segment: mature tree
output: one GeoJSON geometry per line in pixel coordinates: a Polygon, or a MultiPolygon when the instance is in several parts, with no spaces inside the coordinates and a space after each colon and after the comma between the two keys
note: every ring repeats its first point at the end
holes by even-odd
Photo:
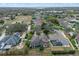
{"type": "Polygon", "coordinates": [[[58,18],[52,17],[54,16],[49,16],[47,19],[47,21],[52,22],[54,24],[59,25],[59,23],[57,19],[58,18]]]}
{"type": "Polygon", "coordinates": [[[18,23],[14,24],[8,25],[8,29],[7,27],[6,30],[8,33],[17,32],[23,32],[27,30],[26,26],[27,28],[27,25],[25,24],[21,24],[18,23]]]}
{"type": "Polygon", "coordinates": [[[25,43],[25,44],[28,48],[30,45],[30,41],[28,39],[25,43]]]}
{"type": "Polygon", "coordinates": [[[0,24],[4,24],[4,20],[0,20],[0,24]]]}

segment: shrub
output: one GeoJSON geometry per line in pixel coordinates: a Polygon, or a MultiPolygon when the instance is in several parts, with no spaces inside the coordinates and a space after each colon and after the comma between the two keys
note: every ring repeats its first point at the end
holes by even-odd
{"type": "Polygon", "coordinates": [[[43,45],[42,47],[41,45],[39,48],[40,51],[43,51],[44,49],[43,45]]]}
{"type": "Polygon", "coordinates": [[[30,41],[28,39],[25,43],[25,44],[28,48],[30,45],[30,41]]]}
{"type": "Polygon", "coordinates": [[[74,54],[75,52],[75,50],[70,50],[66,51],[52,51],[52,53],[57,55],[58,54],[74,54]]]}

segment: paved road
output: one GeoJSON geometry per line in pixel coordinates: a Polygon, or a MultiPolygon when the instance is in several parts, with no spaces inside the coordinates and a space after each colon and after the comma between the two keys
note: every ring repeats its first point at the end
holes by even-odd
{"type": "Polygon", "coordinates": [[[27,33],[29,33],[31,29],[31,25],[28,25],[28,27],[27,31],[28,32],[24,32],[21,37],[22,38],[20,43],[17,47],[17,49],[22,49],[24,46],[24,42],[23,42],[25,38],[26,34],[27,33]]]}
{"type": "Polygon", "coordinates": [[[66,36],[63,31],[59,31],[69,42],[73,49],[74,50],[75,49],[70,41],[66,36]]]}
{"type": "Polygon", "coordinates": [[[27,33],[29,33],[31,30],[31,25],[28,25],[27,33]]]}
{"type": "Polygon", "coordinates": [[[7,30],[4,30],[2,35],[0,37],[0,42],[5,36],[5,31],[7,30]]]}
{"type": "Polygon", "coordinates": [[[25,31],[21,37],[21,41],[18,46],[15,47],[18,49],[22,49],[24,46],[24,42],[23,42],[25,38],[26,34],[26,33],[25,31]]]}

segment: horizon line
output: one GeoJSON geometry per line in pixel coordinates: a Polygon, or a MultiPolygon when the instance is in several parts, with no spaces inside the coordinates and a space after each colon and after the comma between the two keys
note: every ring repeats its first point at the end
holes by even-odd
{"type": "Polygon", "coordinates": [[[0,3],[0,7],[79,7],[79,3],[0,3]]]}

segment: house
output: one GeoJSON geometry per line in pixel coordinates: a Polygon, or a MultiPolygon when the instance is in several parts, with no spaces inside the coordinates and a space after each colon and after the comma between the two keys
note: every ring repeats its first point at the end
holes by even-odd
{"type": "Polygon", "coordinates": [[[0,50],[4,50],[9,49],[13,46],[16,46],[20,41],[20,34],[18,32],[14,34],[13,35],[4,37],[0,42],[0,50]]]}
{"type": "Polygon", "coordinates": [[[78,20],[75,19],[77,18],[69,17],[65,17],[67,18],[60,19],[58,20],[60,25],[66,28],[72,28],[75,22],[79,22],[78,20]]]}
{"type": "Polygon", "coordinates": [[[40,40],[38,35],[35,33],[34,34],[31,40],[30,47],[32,48],[39,47],[41,44],[41,40],[40,40]]]}
{"type": "Polygon", "coordinates": [[[49,45],[49,40],[47,36],[42,32],[39,37],[39,39],[41,39],[43,46],[44,47],[48,47],[49,45]]]}
{"type": "Polygon", "coordinates": [[[42,25],[42,21],[40,17],[37,17],[34,21],[33,19],[33,23],[36,25],[40,25],[41,26],[42,25]]]}
{"type": "Polygon", "coordinates": [[[71,32],[66,33],[68,32],[65,33],[72,37],[73,36],[77,35],[76,34],[76,33],[71,31],[71,32]]]}
{"type": "Polygon", "coordinates": [[[65,19],[58,19],[60,25],[66,28],[71,27],[69,23],[70,22],[65,21],[65,19]]]}
{"type": "Polygon", "coordinates": [[[56,31],[56,33],[54,34],[49,34],[49,39],[53,46],[61,46],[70,47],[69,42],[67,38],[65,38],[65,34],[61,31],[56,31]]]}
{"type": "Polygon", "coordinates": [[[34,34],[31,41],[30,47],[34,48],[42,46],[44,47],[48,47],[49,45],[48,39],[46,35],[43,33],[39,34],[41,35],[34,34]]]}
{"type": "Polygon", "coordinates": [[[35,18],[33,21],[33,23],[36,25],[40,25],[41,26],[43,21],[42,20],[41,15],[38,11],[35,15],[36,20],[35,18]]]}
{"type": "Polygon", "coordinates": [[[6,16],[8,17],[0,17],[0,20],[10,20],[10,17],[6,16]]]}

